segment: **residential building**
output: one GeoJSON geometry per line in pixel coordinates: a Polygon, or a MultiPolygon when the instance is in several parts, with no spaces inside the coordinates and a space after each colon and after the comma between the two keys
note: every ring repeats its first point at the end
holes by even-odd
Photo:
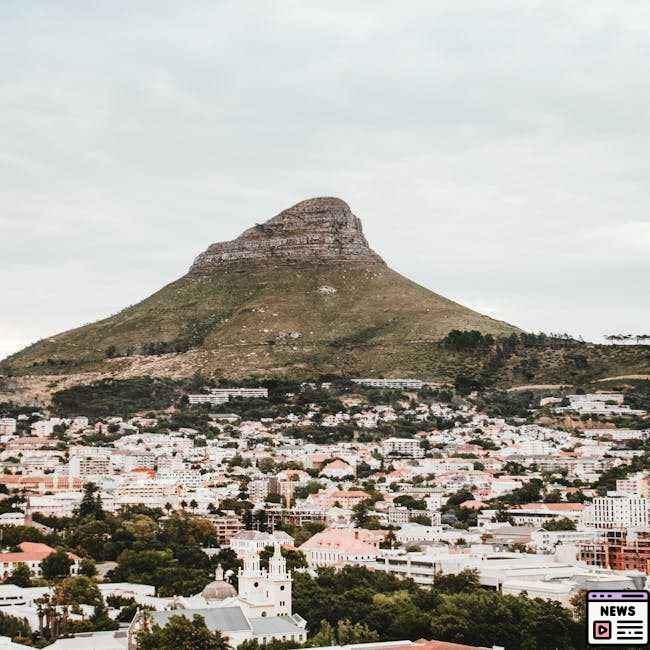
{"type": "Polygon", "coordinates": [[[252,530],[242,530],[230,536],[229,545],[236,553],[238,557],[242,558],[253,553],[258,553],[268,546],[280,545],[293,547],[294,539],[284,531],[277,531],[270,533],[252,530]]]}
{"type": "MultiPolygon", "coordinates": [[[[57,551],[46,544],[29,542],[23,542],[17,546],[20,550],[17,552],[6,552],[0,553],[0,563],[2,580],[5,579],[11,575],[18,564],[26,564],[33,574],[40,577],[42,574],[41,564],[43,560],[57,551]]],[[[77,575],[79,571],[80,563],[81,558],[71,553],[66,553],[72,562],[70,570],[70,575],[77,575]]]]}
{"type": "Polygon", "coordinates": [[[205,404],[218,405],[223,404],[229,401],[230,398],[221,396],[209,394],[188,394],[188,400],[189,404],[193,405],[200,404],[205,404]]]}
{"type": "Polygon", "coordinates": [[[512,518],[515,524],[520,525],[524,525],[541,526],[542,522],[552,519],[567,518],[577,523],[581,521],[586,507],[584,504],[576,503],[531,503],[511,508],[507,512],[512,518]]]}
{"type": "Polygon", "coordinates": [[[580,544],[580,560],[587,564],[614,570],[636,570],[650,575],[650,529],[612,529],[604,531],[600,539],[591,543],[580,544]]]}
{"type": "Polygon", "coordinates": [[[587,507],[585,515],[585,525],[600,529],[612,529],[636,527],[650,527],[650,498],[640,497],[598,497],[593,499],[592,503],[587,507]]]}
{"type": "Polygon", "coordinates": [[[339,567],[348,564],[364,563],[374,561],[378,554],[378,542],[371,532],[358,529],[341,529],[329,528],[311,537],[298,548],[304,553],[310,567],[325,566],[339,567]]]}
{"type": "Polygon", "coordinates": [[[210,394],[217,397],[225,397],[227,402],[231,398],[268,398],[268,389],[266,388],[256,387],[258,388],[220,388],[210,389],[210,394]]]}
{"type": "Polygon", "coordinates": [[[7,417],[2,417],[4,418],[0,418],[0,436],[12,435],[16,432],[17,424],[16,419],[7,417]]]}
{"type": "Polygon", "coordinates": [[[89,457],[77,456],[71,456],[69,463],[69,475],[82,478],[106,476],[112,473],[112,469],[110,456],[93,456],[89,457]]]}
{"type": "Polygon", "coordinates": [[[394,389],[412,389],[419,390],[425,385],[423,381],[412,379],[385,379],[365,378],[363,379],[351,379],[353,383],[375,388],[394,389]]]}
{"type": "Polygon", "coordinates": [[[408,438],[400,438],[392,437],[384,440],[382,444],[382,453],[386,456],[401,456],[413,458],[420,458],[424,456],[424,450],[420,443],[420,439],[408,438]]]}

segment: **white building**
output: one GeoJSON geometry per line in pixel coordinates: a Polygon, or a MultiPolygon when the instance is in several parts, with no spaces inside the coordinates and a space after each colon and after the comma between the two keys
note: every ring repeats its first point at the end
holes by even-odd
{"type": "Polygon", "coordinates": [[[0,436],[5,435],[13,435],[16,431],[17,421],[13,418],[5,417],[0,419],[0,436]]]}
{"type": "Polygon", "coordinates": [[[54,425],[51,420],[40,420],[35,422],[31,425],[31,429],[34,435],[41,437],[46,437],[52,434],[54,425]]]}
{"type": "Polygon", "coordinates": [[[379,388],[398,389],[402,389],[406,388],[419,390],[424,386],[424,382],[419,380],[411,379],[386,379],[364,378],[362,379],[352,379],[351,381],[354,383],[370,387],[379,388]]]}
{"type": "Polygon", "coordinates": [[[391,525],[399,525],[408,523],[410,521],[410,517],[409,508],[402,506],[390,506],[387,511],[388,517],[388,523],[391,525]]]}
{"type": "Polygon", "coordinates": [[[282,545],[287,546],[293,546],[294,539],[285,532],[279,530],[272,533],[250,530],[242,530],[231,537],[229,543],[230,547],[234,550],[239,558],[258,553],[268,546],[282,545]]]}
{"type": "Polygon", "coordinates": [[[41,496],[33,495],[27,496],[26,512],[30,515],[37,512],[46,516],[65,517],[71,517],[80,504],[84,494],[80,492],[58,492],[54,494],[41,496]]]}
{"type": "Polygon", "coordinates": [[[268,389],[259,387],[257,388],[228,388],[210,389],[210,394],[214,396],[226,398],[226,402],[231,398],[268,398],[268,389]]]}
{"type": "Polygon", "coordinates": [[[394,437],[385,439],[382,443],[382,452],[385,456],[392,455],[396,455],[414,458],[420,458],[424,456],[424,450],[420,444],[420,440],[411,438],[397,438],[394,437]]]}
{"type": "Polygon", "coordinates": [[[409,523],[402,526],[399,531],[395,531],[395,536],[398,541],[403,544],[416,544],[420,542],[439,540],[442,532],[441,526],[428,526],[416,523],[409,523]]]}
{"type": "Polygon", "coordinates": [[[592,542],[601,534],[597,531],[593,530],[559,531],[549,531],[541,528],[531,533],[531,544],[535,549],[543,551],[552,551],[559,545],[578,544],[582,542],[592,542]]]}
{"type": "Polygon", "coordinates": [[[195,405],[196,404],[205,404],[218,405],[223,404],[229,401],[229,397],[223,397],[215,395],[207,394],[190,394],[186,397],[188,397],[189,404],[195,405]]]}
{"type": "Polygon", "coordinates": [[[602,529],[640,527],[648,527],[650,520],[650,498],[640,497],[596,497],[586,510],[585,524],[591,527],[602,529]]]}
{"type": "Polygon", "coordinates": [[[93,477],[102,477],[111,474],[111,464],[110,457],[103,456],[89,457],[71,456],[69,463],[69,473],[71,476],[84,478],[93,477]]]}
{"type": "Polygon", "coordinates": [[[188,606],[179,598],[179,608],[158,612],[138,611],[128,630],[128,650],[137,650],[136,639],[138,632],[148,625],[156,624],[164,626],[174,614],[190,618],[197,614],[203,617],[209,631],[219,631],[234,649],[245,641],[256,641],[262,646],[273,641],[291,642],[297,646],[302,645],[307,637],[306,622],[298,614],[292,614],[292,579],[280,550],[276,545],[274,554],[269,561],[269,570],[260,568],[260,558],[256,553],[247,555],[238,574],[239,594],[225,580],[221,566],[216,569],[215,581],[206,586],[200,595],[186,600],[202,602],[209,606],[198,609],[188,606]]]}

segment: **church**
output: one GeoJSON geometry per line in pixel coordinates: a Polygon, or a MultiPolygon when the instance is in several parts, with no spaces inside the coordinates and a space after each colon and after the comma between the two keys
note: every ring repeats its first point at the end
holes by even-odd
{"type": "Polygon", "coordinates": [[[234,648],[248,640],[256,640],[261,644],[276,640],[294,642],[301,645],[307,639],[306,621],[297,614],[292,614],[292,578],[286,567],[286,561],[280,551],[280,546],[276,545],[267,570],[261,568],[259,555],[253,551],[244,557],[243,566],[238,573],[238,591],[226,580],[221,566],[217,567],[214,581],[210,583],[196,596],[174,598],[170,609],[155,612],[140,610],[135,616],[128,630],[128,650],[137,650],[137,633],[154,625],[164,626],[173,615],[180,615],[190,619],[198,614],[204,618],[207,626],[211,631],[218,630],[234,648]]]}

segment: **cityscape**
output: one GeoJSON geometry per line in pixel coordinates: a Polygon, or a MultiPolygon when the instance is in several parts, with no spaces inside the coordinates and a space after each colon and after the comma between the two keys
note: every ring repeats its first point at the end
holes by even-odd
{"type": "Polygon", "coordinates": [[[0,650],[625,650],[650,647],[650,75],[650,2],[635,0],[409,0],[193,0],[186,2],[151,0],[3,0],[0,8],[0,650]]]}
{"type": "Polygon", "coordinates": [[[171,406],[149,409],[148,396],[156,387],[128,389],[140,403],[123,402],[107,387],[97,386],[86,413],[65,414],[71,398],[55,400],[52,409],[3,404],[0,429],[2,473],[0,477],[3,584],[0,588],[2,622],[24,641],[39,638],[54,648],[154,648],[156,631],[177,624],[176,634],[189,634],[198,615],[206,631],[234,648],[290,648],[382,643],[382,647],[465,648],[580,647],[586,590],[646,589],[650,569],[650,442],[648,381],[616,381],[594,392],[551,387],[504,391],[472,391],[417,379],[339,378],[315,381],[215,382],[197,376],[176,389],[171,406]],[[482,619],[496,606],[504,611],[505,625],[493,626],[482,619]],[[531,632],[551,615],[553,628],[531,632]],[[524,625],[518,618],[522,607],[531,609],[524,625]]]}

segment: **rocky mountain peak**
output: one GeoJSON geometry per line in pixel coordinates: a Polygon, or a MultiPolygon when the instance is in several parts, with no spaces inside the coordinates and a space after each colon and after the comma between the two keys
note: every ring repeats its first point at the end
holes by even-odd
{"type": "Polygon", "coordinates": [[[360,219],[354,215],[346,202],[334,197],[319,197],[303,201],[285,210],[262,224],[257,224],[244,232],[235,240],[213,244],[196,258],[190,270],[190,274],[202,274],[221,269],[244,269],[252,267],[306,266],[321,265],[369,265],[384,264],[383,260],[370,248],[364,235],[360,219]]]}

